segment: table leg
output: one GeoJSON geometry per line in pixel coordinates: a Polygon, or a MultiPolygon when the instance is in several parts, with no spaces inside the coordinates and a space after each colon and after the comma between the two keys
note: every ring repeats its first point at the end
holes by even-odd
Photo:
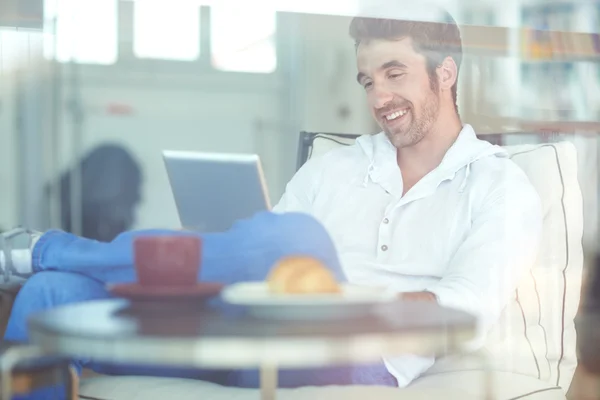
{"type": "Polygon", "coordinates": [[[67,373],[66,384],[67,382],[68,398],[70,400],[79,400],[79,377],[75,368],[69,365],[66,372],[67,373]]]}
{"type": "Polygon", "coordinates": [[[0,362],[0,399],[11,399],[13,394],[12,385],[12,376],[13,370],[19,362],[44,356],[45,354],[42,350],[34,346],[24,346],[17,346],[7,349],[2,355],[0,362]]]}
{"type": "Polygon", "coordinates": [[[494,388],[493,375],[493,370],[490,358],[484,350],[480,350],[482,361],[484,365],[484,387],[485,395],[484,400],[495,400],[494,388]]]}
{"type": "Polygon", "coordinates": [[[265,365],[267,364],[261,366],[260,371],[260,380],[261,400],[275,400],[276,396],[276,391],[278,384],[278,368],[274,365],[265,365]]]}
{"type": "MultiPolygon", "coordinates": [[[[483,400],[495,400],[493,376],[493,370],[491,360],[489,356],[485,350],[482,349],[474,353],[473,356],[480,360],[483,371],[483,400]]],[[[447,350],[450,354],[455,353],[459,353],[461,350],[461,343],[453,330],[446,333],[448,338],[447,350]]]]}

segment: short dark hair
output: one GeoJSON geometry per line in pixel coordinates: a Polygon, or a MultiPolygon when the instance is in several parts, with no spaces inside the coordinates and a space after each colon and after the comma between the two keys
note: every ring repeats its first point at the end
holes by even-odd
{"type": "MultiPolygon", "coordinates": [[[[416,52],[424,55],[427,61],[427,68],[433,90],[437,88],[436,70],[446,57],[451,56],[457,66],[457,75],[462,61],[462,43],[460,31],[454,19],[449,13],[442,11],[443,17],[441,22],[432,22],[359,17],[355,17],[351,22],[349,29],[350,36],[355,40],[357,50],[361,42],[376,39],[385,39],[392,40],[407,37],[411,38],[416,52]]],[[[452,97],[458,113],[457,98],[457,81],[452,88],[452,97]]]]}

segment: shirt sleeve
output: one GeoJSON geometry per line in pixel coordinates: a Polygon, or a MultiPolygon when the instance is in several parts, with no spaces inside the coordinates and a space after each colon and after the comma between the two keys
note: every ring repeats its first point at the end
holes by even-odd
{"type": "Polygon", "coordinates": [[[317,191],[320,186],[322,175],[322,157],[317,157],[309,160],[301,167],[286,186],[286,190],[278,203],[274,206],[272,211],[276,213],[297,212],[312,213],[312,207],[317,191]]]}
{"type": "Polygon", "coordinates": [[[502,178],[497,180],[488,194],[483,200],[482,206],[472,218],[472,226],[470,232],[453,256],[442,279],[427,289],[436,295],[439,303],[444,306],[468,312],[478,317],[481,339],[498,319],[516,289],[521,278],[535,263],[540,246],[542,230],[542,217],[541,202],[537,193],[524,174],[519,170],[520,174],[503,174],[502,178]]]}

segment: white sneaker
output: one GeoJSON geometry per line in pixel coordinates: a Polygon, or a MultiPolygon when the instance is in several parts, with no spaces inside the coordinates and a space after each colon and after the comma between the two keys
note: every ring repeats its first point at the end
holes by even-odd
{"type": "Polygon", "coordinates": [[[33,273],[32,264],[32,251],[33,247],[41,235],[41,233],[23,228],[19,227],[0,234],[0,269],[1,279],[5,283],[9,283],[15,281],[23,281],[33,273]]]}

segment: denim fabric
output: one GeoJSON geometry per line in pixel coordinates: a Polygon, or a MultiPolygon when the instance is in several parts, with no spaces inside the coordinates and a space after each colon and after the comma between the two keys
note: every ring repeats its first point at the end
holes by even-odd
{"type": "MultiPolygon", "coordinates": [[[[112,297],[105,287],[107,283],[136,282],[136,275],[133,265],[132,243],[135,237],[153,235],[197,235],[192,232],[160,230],[144,230],[123,233],[110,243],[100,242],[82,238],[60,231],[50,231],[41,236],[33,251],[33,266],[35,273],[25,284],[17,296],[5,335],[5,340],[28,341],[26,320],[31,314],[57,306],[112,297]]],[[[203,247],[199,280],[219,282],[229,284],[245,281],[264,280],[275,262],[284,256],[297,255],[309,255],[320,260],[331,269],[340,281],[345,280],[333,243],[323,226],[307,214],[295,213],[279,214],[264,212],[237,223],[227,232],[201,235],[203,247]]],[[[259,385],[258,372],[254,370],[215,371],[154,366],[114,365],[96,363],[91,360],[79,359],[72,362],[79,372],[84,366],[105,374],[164,376],[203,379],[232,386],[255,387],[259,385]]],[[[310,369],[280,371],[280,387],[358,383],[396,386],[396,382],[382,363],[375,366],[310,369]]],[[[37,393],[36,399],[51,398],[37,393]]]]}

